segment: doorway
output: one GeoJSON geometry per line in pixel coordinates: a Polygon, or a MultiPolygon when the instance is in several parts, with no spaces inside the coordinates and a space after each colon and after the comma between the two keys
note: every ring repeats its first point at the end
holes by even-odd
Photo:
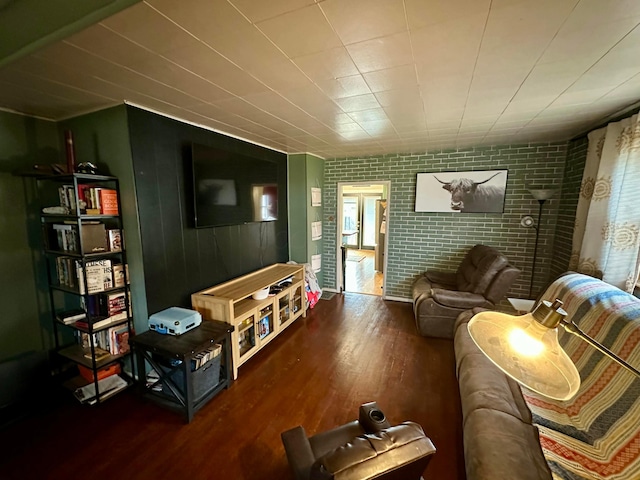
{"type": "Polygon", "coordinates": [[[350,292],[378,295],[384,295],[384,273],[386,266],[386,226],[388,211],[388,194],[390,186],[388,180],[374,183],[338,183],[338,215],[340,228],[338,232],[338,270],[339,274],[338,283],[342,290],[350,292]]]}

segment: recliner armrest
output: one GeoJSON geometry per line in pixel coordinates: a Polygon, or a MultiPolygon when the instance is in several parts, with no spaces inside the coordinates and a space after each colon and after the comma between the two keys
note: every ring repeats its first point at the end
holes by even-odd
{"type": "Polygon", "coordinates": [[[443,286],[447,286],[458,289],[457,288],[456,272],[449,272],[433,270],[427,270],[424,275],[432,284],[443,286]]]}
{"type": "Polygon", "coordinates": [[[457,308],[466,310],[475,307],[492,307],[493,305],[486,299],[482,295],[478,294],[434,288],[431,292],[432,299],[441,305],[453,308],[457,308]]]}
{"type": "Polygon", "coordinates": [[[308,480],[311,472],[311,468],[315,461],[315,458],[313,453],[305,431],[303,427],[299,426],[282,433],[281,437],[289,464],[293,470],[296,480],[308,480]]]}

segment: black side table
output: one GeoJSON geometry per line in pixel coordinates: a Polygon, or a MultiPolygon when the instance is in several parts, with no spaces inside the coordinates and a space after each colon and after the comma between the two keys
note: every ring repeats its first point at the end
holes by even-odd
{"type": "Polygon", "coordinates": [[[163,406],[183,413],[188,424],[192,419],[194,414],[221,390],[229,387],[233,381],[230,341],[234,326],[223,322],[207,320],[203,320],[200,326],[179,336],[165,335],[150,330],[133,337],[130,341],[137,360],[138,386],[143,395],[163,406]],[[199,353],[204,351],[216,343],[221,344],[219,381],[211,385],[194,385],[194,377],[199,370],[192,371],[192,359],[199,353]],[[158,374],[160,378],[158,384],[162,386],[162,391],[156,391],[146,384],[146,361],[158,374]],[[200,393],[197,399],[194,386],[200,393]]]}

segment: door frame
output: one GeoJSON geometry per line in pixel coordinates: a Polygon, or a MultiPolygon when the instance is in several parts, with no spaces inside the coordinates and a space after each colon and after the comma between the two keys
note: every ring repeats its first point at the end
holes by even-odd
{"type": "Polygon", "coordinates": [[[343,191],[345,186],[355,186],[382,185],[387,192],[386,227],[386,239],[384,249],[382,298],[386,299],[387,284],[389,236],[389,223],[391,212],[391,180],[372,180],[370,181],[354,181],[350,182],[346,181],[341,182],[337,182],[337,212],[336,245],[336,290],[339,292],[344,292],[344,279],[342,273],[343,270],[341,244],[342,246],[342,237],[341,233],[343,222],[343,210],[342,201],[343,191]]]}

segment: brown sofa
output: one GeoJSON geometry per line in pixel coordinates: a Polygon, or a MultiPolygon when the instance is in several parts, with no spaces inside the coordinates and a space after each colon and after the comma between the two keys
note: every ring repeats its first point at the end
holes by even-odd
{"type": "MultiPolygon", "coordinates": [[[[636,479],[640,470],[640,451],[634,446],[640,444],[640,381],[594,348],[560,329],[558,335],[560,344],[575,362],[582,380],[581,387],[572,399],[564,401],[551,400],[527,390],[508,377],[484,356],[470,337],[467,324],[474,314],[485,309],[475,309],[461,314],[455,322],[453,341],[463,417],[463,433],[466,480],[549,480],[553,478],[636,479]]],[[[562,299],[569,318],[588,334],[623,357],[628,362],[637,367],[640,357],[640,300],[610,285],[589,276],[568,272],[551,283],[539,298],[546,300],[562,299]]]]}
{"type": "Polygon", "coordinates": [[[538,430],[532,423],[532,415],[522,395],[519,384],[504,374],[479,350],[468,333],[467,324],[473,315],[486,309],[477,308],[461,314],[455,324],[454,346],[456,359],[456,370],[459,384],[463,416],[464,451],[467,480],[491,480],[500,479],[523,480],[551,480],[551,473],[543,455],[539,440],[538,430]]]}
{"type": "Polygon", "coordinates": [[[447,272],[428,270],[414,282],[412,293],[415,319],[418,331],[423,336],[453,339],[454,324],[459,314],[475,307],[494,309],[497,303],[503,299],[512,284],[520,274],[520,270],[510,265],[509,260],[494,247],[477,244],[467,253],[456,272],[447,272]]]}

